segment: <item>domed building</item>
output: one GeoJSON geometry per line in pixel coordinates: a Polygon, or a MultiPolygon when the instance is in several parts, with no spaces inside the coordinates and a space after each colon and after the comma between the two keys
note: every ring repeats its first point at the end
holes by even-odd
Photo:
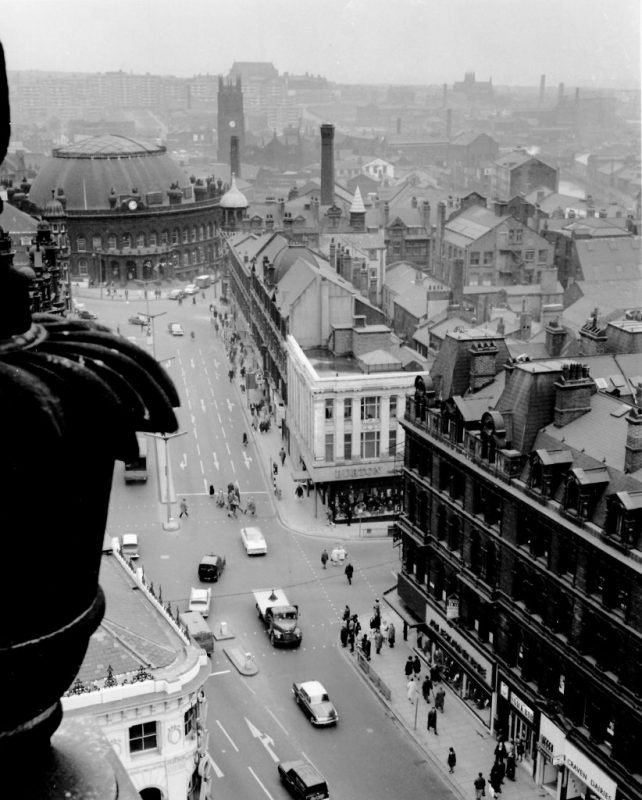
{"type": "Polygon", "coordinates": [[[218,220],[218,206],[221,192],[220,183],[190,179],[170,157],[165,147],[119,135],[100,135],[53,151],[52,155],[42,166],[29,191],[29,200],[39,208],[50,222],[64,215],[69,244],[69,260],[72,278],[88,278],[94,282],[124,284],[130,280],[190,279],[215,268],[221,256],[218,220]]]}
{"type": "Polygon", "coordinates": [[[248,205],[247,197],[237,188],[235,173],[232,173],[230,188],[224,193],[220,199],[220,204],[222,225],[225,230],[230,231],[234,230],[240,226],[247,211],[248,205]]]}

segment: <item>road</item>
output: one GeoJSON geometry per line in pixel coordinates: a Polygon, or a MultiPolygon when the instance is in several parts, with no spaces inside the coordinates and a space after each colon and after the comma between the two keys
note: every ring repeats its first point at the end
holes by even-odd
{"type": "MultiPolygon", "coordinates": [[[[222,652],[226,642],[217,642],[207,686],[209,745],[215,798],[287,798],[277,778],[276,763],[284,759],[307,757],[326,777],[333,798],[421,798],[430,786],[430,796],[440,800],[453,795],[355,670],[338,641],[339,620],[346,602],[367,626],[374,599],[393,583],[398,556],[388,540],[358,540],[347,545],[356,570],[352,587],[348,585],[341,567],[322,569],[320,554],[325,542],[282,528],[266,485],[267,465],[260,465],[253,443],[245,451],[240,443],[247,424],[240,405],[245,398],[228,379],[224,348],[209,321],[208,299],[180,306],[168,300],[154,301],[152,313],[168,312],[156,320],[155,351],[160,360],[171,358],[167,367],[177,385],[182,403],[178,415],[184,436],[170,443],[170,458],[176,495],[188,501],[189,517],[181,519],[178,531],[165,531],[154,457],[150,458],[150,477],[146,485],[124,485],[121,464],[116,467],[108,527],[111,536],[132,530],[139,535],[142,566],[166,602],[185,609],[191,586],[198,586],[197,564],[207,551],[225,555],[228,563],[220,581],[212,586],[213,600],[209,623],[215,631],[224,621],[236,636],[226,643],[252,654],[260,672],[251,678],[241,676],[222,652]],[[276,586],[283,588],[291,602],[300,605],[303,644],[295,651],[272,648],[257,615],[251,590],[276,586]],[[249,518],[232,519],[213,502],[206,489],[211,481],[217,488],[231,480],[239,482],[244,502],[251,493],[257,500],[257,518],[251,521],[262,528],[268,544],[268,556],[248,558],[240,542],[239,529],[249,518]],[[314,729],[292,699],[291,683],[316,678],[324,683],[341,716],[337,728],[314,729]],[[166,328],[170,322],[181,322],[187,336],[171,337],[166,328]]],[[[144,332],[126,322],[128,315],[145,309],[145,304],[105,300],[85,303],[105,322],[149,348],[144,332]]]]}

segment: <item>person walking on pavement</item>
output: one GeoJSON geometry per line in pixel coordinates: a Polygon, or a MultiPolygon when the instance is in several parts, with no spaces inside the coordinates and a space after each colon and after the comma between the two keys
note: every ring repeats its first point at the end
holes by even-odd
{"type": "Polygon", "coordinates": [[[380,629],[377,629],[374,634],[375,650],[376,654],[380,654],[383,642],[383,636],[380,629]]]}
{"type": "Polygon", "coordinates": [[[449,769],[449,773],[452,774],[454,773],[454,768],[456,764],[456,754],[453,747],[449,747],[449,752],[447,758],[447,762],[449,769]]]}
{"type": "Polygon", "coordinates": [[[476,800],[481,800],[481,798],[485,796],[485,790],[486,782],[481,772],[480,772],[477,777],[474,781],[474,786],[476,794],[476,800]]]}
{"type": "Polygon", "coordinates": [[[347,645],[348,639],[348,632],[347,623],[344,622],[340,630],[340,639],[341,645],[344,649],[347,645]]]}
{"type": "Polygon", "coordinates": [[[435,735],[438,735],[437,728],[437,710],[434,706],[428,711],[427,724],[427,729],[434,731],[435,735]]]}
{"type": "Polygon", "coordinates": [[[349,605],[346,604],[342,617],[343,620],[347,622],[351,619],[351,614],[349,605]]]}
{"type": "Polygon", "coordinates": [[[506,748],[502,739],[500,739],[495,748],[494,753],[496,762],[503,762],[506,755],[506,748]]]}
{"type": "Polygon", "coordinates": [[[395,638],[396,634],[394,624],[394,623],[390,621],[388,629],[388,643],[390,648],[393,648],[395,643],[395,638]]]}
{"type": "Polygon", "coordinates": [[[444,714],[445,693],[445,689],[441,685],[435,693],[434,698],[435,696],[435,704],[438,709],[444,714]]]}
{"type": "Polygon", "coordinates": [[[404,669],[405,675],[408,680],[413,674],[413,661],[412,656],[408,656],[408,658],[405,664],[404,669]]]}
{"type": "Polygon", "coordinates": [[[210,498],[214,498],[215,494],[215,488],[212,483],[209,486],[209,494],[210,498]]]}
{"type": "Polygon", "coordinates": [[[183,498],[180,504],[180,509],[179,518],[185,517],[189,517],[188,509],[187,504],[185,498],[183,498]]]}
{"type": "Polygon", "coordinates": [[[414,658],[413,661],[413,669],[414,675],[418,678],[419,675],[421,670],[421,662],[417,654],[414,658]]]}
{"type": "Polygon", "coordinates": [[[279,452],[279,456],[281,461],[281,465],[283,466],[285,462],[286,458],[286,452],[282,446],[279,452]]]}
{"type": "Polygon", "coordinates": [[[514,748],[511,748],[510,752],[507,753],[506,760],[506,770],[505,774],[508,779],[515,782],[515,778],[516,758],[514,748]]]}
{"type": "Polygon", "coordinates": [[[354,653],[355,637],[354,622],[350,619],[347,624],[348,630],[348,641],[350,645],[350,652],[354,653]]]}
{"type": "Polygon", "coordinates": [[[352,580],[354,569],[353,565],[349,562],[346,565],[344,572],[345,572],[348,582],[349,586],[350,585],[352,584],[352,580]]]}
{"type": "Polygon", "coordinates": [[[490,771],[489,781],[492,787],[496,793],[501,793],[501,784],[502,780],[501,775],[501,767],[500,762],[495,762],[490,771]]]}
{"type": "Polygon", "coordinates": [[[522,738],[517,742],[516,747],[517,761],[522,761],[525,753],[525,746],[524,739],[522,738]]]}
{"type": "Polygon", "coordinates": [[[407,687],[407,697],[410,703],[416,704],[418,696],[417,681],[411,676],[407,682],[406,689],[407,687]]]}
{"type": "Polygon", "coordinates": [[[327,550],[324,548],[321,555],[321,560],[323,569],[327,569],[327,563],[329,556],[327,550]]]}
{"type": "Polygon", "coordinates": [[[430,701],[430,696],[432,689],[432,683],[428,674],[425,675],[422,685],[422,693],[425,700],[428,704],[430,701]]]}
{"type": "Polygon", "coordinates": [[[298,499],[302,499],[304,491],[301,485],[299,484],[298,484],[295,490],[295,494],[298,499]]]}
{"type": "Polygon", "coordinates": [[[332,507],[328,507],[327,511],[326,512],[327,522],[327,526],[332,527],[336,527],[334,520],[334,516],[332,507]]]}
{"type": "Polygon", "coordinates": [[[355,635],[357,638],[359,634],[361,629],[361,625],[358,618],[358,616],[356,613],[352,615],[352,619],[354,626],[355,635]]]}

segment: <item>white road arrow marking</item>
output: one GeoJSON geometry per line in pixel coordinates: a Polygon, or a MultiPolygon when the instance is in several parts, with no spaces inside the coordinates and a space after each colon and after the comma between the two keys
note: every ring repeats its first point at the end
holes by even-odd
{"type": "Polygon", "coordinates": [[[210,754],[207,754],[207,758],[212,768],[212,769],[218,778],[220,778],[224,776],[224,774],[216,764],[213,760],[210,754]]]}
{"type": "Polygon", "coordinates": [[[274,741],[268,734],[262,734],[245,716],[245,720],[253,737],[259,739],[275,763],[280,761],[279,757],[275,754],[271,748],[274,747],[274,741]]]}
{"type": "Polygon", "coordinates": [[[247,455],[244,450],[243,452],[243,456],[245,465],[248,470],[249,470],[251,462],[252,462],[252,457],[247,455]]]}
{"type": "Polygon", "coordinates": [[[233,408],[235,404],[228,398],[227,399],[227,403],[229,412],[231,413],[233,408]]]}
{"type": "Polygon", "coordinates": [[[220,469],[219,464],[217,457],[216,452],[213,451],[212,455],[215,468],[218,470],[220,469]]]}
{"type": "Polygon", "coordinates": [[[187,455],[185,452],[181,461],[179,465],[181,469],[185,470],[185,469],[187,465],[187,455]]]}

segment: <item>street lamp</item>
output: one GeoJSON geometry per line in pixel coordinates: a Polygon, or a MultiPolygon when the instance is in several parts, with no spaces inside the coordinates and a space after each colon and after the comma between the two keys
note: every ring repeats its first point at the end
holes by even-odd
{"type": "Polygon", "coordinates": [[[171,515],[170,479],[168,443],[169,439],[185,435],[188,432],[178,432],[173,434],[159,433],[147,433],[146,435],[156,439],[162,439],[164,443],[166,499],[167,509],[167,518],[163,525],[163,529],[169,531],[174,531],[179,529],[180,525],[171,515]]]}

